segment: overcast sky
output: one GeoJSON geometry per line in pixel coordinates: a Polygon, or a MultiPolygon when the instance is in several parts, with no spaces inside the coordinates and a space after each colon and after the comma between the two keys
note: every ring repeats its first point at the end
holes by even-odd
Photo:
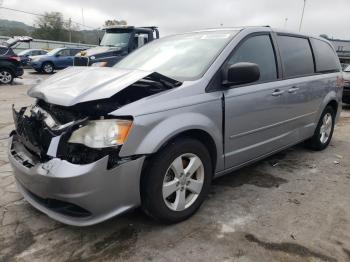
{"type": "MultiPolygon", "coordinates": [[[[122,1],[116,0],[0,0],[1,6],[37,13],[56,11],[63,13],[65,19],[71,18],[75,21],[82,23],[82,7],[84,11],[84,20],[86,25],[92,27],[100,27],[108,19],[127,20],[129,25],[144,26],[154,25],[159,26],[161,35],[164,35],[204,28],[218,27],[222,24],[226,26],[259,25],[269,25],[273,27],[284,28],[294,31],[298,30],[304,0],[171,0],[126,0],[122,1]]],[[[350,39],[350,0],[307,0],[302,32],[316,35],[325,34],[337,38],[350,39]]],[[[21,21],[31,25],[35,21],[35,16],[0,9],[0,18],[21,21]]]]}

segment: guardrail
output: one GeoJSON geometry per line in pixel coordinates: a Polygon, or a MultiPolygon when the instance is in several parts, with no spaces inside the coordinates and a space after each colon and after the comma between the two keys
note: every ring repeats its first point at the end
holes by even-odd
{"type": "MultiPolygon", "coordinates": [[[[95,46],[97,45],[93,45],[78,43],[64,42],[58,41],[46,40],[38,39],[34,39],[34,40],[28,43],[20,43],[16,45],[13,49],[16,53],[26,49],[38,49],[51,50],[55,48],[64,47],[79,47],[90,48],[95,46]]],[[[5,36],[0,36],[0,42],[5,41],[10,38],[5,36]]]]}

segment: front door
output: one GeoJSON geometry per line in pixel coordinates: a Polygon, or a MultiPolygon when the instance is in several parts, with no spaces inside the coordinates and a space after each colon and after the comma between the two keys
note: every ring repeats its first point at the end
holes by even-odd
{"type": "Polygon", "coordinates": [[[72,65],[73,61],[73,57],[71,56],[70,51],[69,49],[64,49],[58,52],[58,57],[56,58],[56,62],[55,64],[57,68],[65,68],[72,65]]]}
{"type": "Polygon", "coordinates": [[[265,34],[253,35],[241,42],[228,60],[224,67],[240,62],[249,62],[257,64],[260,70],[260,79],[256,82],[249,84],[232,87],[224,91],[225,107],[225,128],[224,132],[225,140],[225,168],[236,167],[280,148],[284,145],[284,138],[289,135],[284,124],[289,109],[285,107],[287,87],[283,85],[283,81],[279,78],[276,54],[272,39],[270,33],[263,33],[265,34]]]}

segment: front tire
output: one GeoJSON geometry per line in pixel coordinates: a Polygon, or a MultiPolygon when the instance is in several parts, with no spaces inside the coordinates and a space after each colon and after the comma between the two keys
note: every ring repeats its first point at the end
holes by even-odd
{"type": "Polygon", "coordinates": [[[316,151],[320,151],[323,150],[328,147],[329,144],[331,140],[333,134],[335,122],[335,118],[336,114],[334,110],[331,106],[327,106],[323,112],[320,119],[315,131],[314,135],[308,140],[306,141],[306,145],[311,149],[316,151]]]}
{"type": "Polygon", "coordinates": [[[194,139],[188,138],[184,138],[175,140],[151,158],[149,167],[146,170],[141,182],[141,187],[142,207],[146,214],[163,223],[176,223],[184,220],[193,215],[203,202],[208,193],[210,187],[212,176],[212,167],[210,155],[206,147],[200,142],[194,139]]]}
{"type": "Polygon", "coordinates": [[[11,84],[13,82],[14,78],[14,77],[13,73],[9,70],[5,68],[1,69],[0,70],[0,83],[3,84],[11,84]]]}
{"type": "Polygon", "coordinates": [[[52,74],[54,71],[54,65],[50,62],[45,62],[42,64],[41,71],[47,74],[52,74]]]}

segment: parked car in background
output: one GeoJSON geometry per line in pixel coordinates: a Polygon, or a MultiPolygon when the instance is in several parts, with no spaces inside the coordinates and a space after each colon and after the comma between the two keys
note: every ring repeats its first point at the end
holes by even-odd
{"type": "Polygon", "coordinates": [[[12,110],[16,129],[12,132],[8,154],[19,190],[28,202],[51,217],[66,224],[81,226],[95,224],[141,205],[146,214],[164,223],[175,223],[183,220],[195,213],[207,196],[213,179],[304,141],[310,149],[319,150],[326,149],[331,140],[335,124],[340,115],[343,83],[340,62],[332,45],[326,39],[294,33],[274,30],[269,27],[249,27],[245,28],[224,28],[192,32],[165,37],[137,49],[111,68],[94,68],[74,67],[60,72],[30,89],[27,94],[36,99],[35,105],[12,110]]]}
{"type": "Polygon", "coordinates": [[[0,83],[3,84],[9,84],[13,82],[14,78],[19,77],[24,74],[23,73],[23,69],[22,65],[20,61],[20,57],[15,54],[12,48],[14,46],[18,43],[21,42],[28,42],[33,41],[31,37],[22,36],[24,37],[16,37],[8,39],[6,42],[2,42],[0,45],[0,83]]]}
{"type": "Polygon", "coordinates": [[[158,28],[153,26],[147,27],[140,27],[128,26],[114,25],[103,28],[105,32],[99,46],[88,49],[83,52],[77,54],[74,60],[74,66],[89,66],[110,67],[114,65],[124,57],[136,49],[154,40],[159,38],[159,33],[158,28]]]}
{"type": "Polygon", "coordinates": [[[47,73],[48,74],[53,73],[55,69],[63,69],[65,68],[73,65],[73,60],[75,55],[79,52],[84,50],[86,49],[80,48],[68,48],[64,47],[66,48],[57,48],[52,50],[45,55],[34,56],[30,58],[29,65],[34,69],[39,72],[47,73]]]}
{"type": "Polygon", "coordinates": [[[29,61],[30,61],[30,57],[33,56],[43,55],[47,54],[48,51],[41,49],[26,49],[28,50],[24,50],[19,53],[18,54],[21,60],[21,64],[24,66],[28,65],[29,61]]]}
{"type": "Polygon", "coordinates": [[[344,83],[343,100],[344,103],[350,104],[350,65],[348,65],[343,71],[344,83]]]}
{"type": "Polygon", "coordinates": [[[344,63],[341,64],[343,70],[347,68],[350,64],[344,63]]]}

